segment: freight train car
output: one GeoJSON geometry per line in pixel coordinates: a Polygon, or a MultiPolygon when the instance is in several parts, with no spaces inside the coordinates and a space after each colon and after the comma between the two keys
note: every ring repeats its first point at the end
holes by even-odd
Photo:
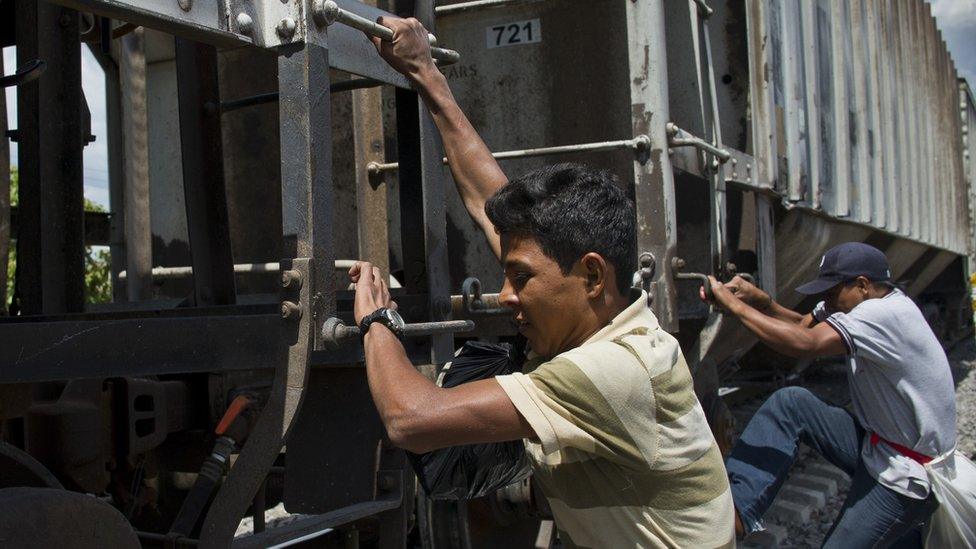
{"type": "MultiPolygon", "coordinates": [[[[480,0],[471,2],[315,0],[56,0],[0,0],[0,43],[17,48],[17,65],[2,82],[17,89],[17,124],[5,134],[18,143],[19,202],[12,214],[17,262],[10,314],[0,319],[0,535],[11,541],[77,534],[94,521],[101,544],[268,546],[307,538],[326,544],[485,546],[551,541],[553,528],[530,481],[473,502],[433,502],[419,495],[403,453],[390,445],[371,403],[351,318],[351,296],[343,270],[358,257],[380,265],[411,328],[407,352],[431,376],[451,357],[460,338],[504,339],[515,332],[495,303],[501,272],[455,194],[431,120],[404,79],[384,65],[362,33],[383,33],[372,22],[383,12],[418,16],[437,37],[437,55],[458,99],[510,175],[554,161],[578,161],[612,170],[636,203],[640,232],[633,283],[647,290],[661,325],[678,336],[695,374],[696,389],[720,441],[727,439],[729,420],[719,387],[759,382],[800,367],[774,355],[696,297],[703,276],[748,273],[786,306],[807,307],[790,288],[816,270],[822,251],[843,240],[867,241],[888,253],[895,277],[917,298],[947,343],[970,328],[966,275],[973,242],[971,140],[965,141],[974,112],[925,2],[918,0],[707,1],[703,0],[480,0]],[[91,52],[106,74],[107,132],[110,203],[109,214],[82,212],[82,150],[93,138],[79,67],[82,47],[91,52]],[[109,246],[114,296],[110,304],[85,302],[84,245],[109,246]],[[263,510],[280,503],[297,517],[266,528],[263,510]],[[253,516],[253,532],[234,537],[243,516],[253,516]]],[[[12,239],[0,222],[0,253],[12,239]]]]}

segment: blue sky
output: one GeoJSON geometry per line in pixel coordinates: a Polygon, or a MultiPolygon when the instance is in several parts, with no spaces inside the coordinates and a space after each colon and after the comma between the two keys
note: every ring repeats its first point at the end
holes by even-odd
{"type": "MultiPolygon", "coordinates": [[[[85,196],[107,208],[109,199],[107,185],[108,175],[105,112],[104,76],[99,66],[87,49],[82,48],[83,85],[92,115],[92,132],[96,137],[96,141],[86,146],[84,155],[85,196]]],[[[959,73],[976,88],[976,0],[932,0],[933,12],[954,59],[959,73]]],[[[16,106],[14,88],[6,88],[9,127],[16,128],[16,106]]],[[[13,48],[5,48],[3,52],[4,74],[11,74],[15,69],[15,53],[13,48]]],[[[16,143],[11,143],[12,162],[16,164],[16,143]]]]}

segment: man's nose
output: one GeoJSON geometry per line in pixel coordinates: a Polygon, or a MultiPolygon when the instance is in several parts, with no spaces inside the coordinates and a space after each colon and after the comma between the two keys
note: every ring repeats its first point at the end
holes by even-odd
{"type": "Polygon", "coordinates": [[[518,303],[518,299],[514,291],[514,289],[507,277],[504,280],[502,287],[499,294],[499,303],[504,307],[514,309],[518,303]]]}

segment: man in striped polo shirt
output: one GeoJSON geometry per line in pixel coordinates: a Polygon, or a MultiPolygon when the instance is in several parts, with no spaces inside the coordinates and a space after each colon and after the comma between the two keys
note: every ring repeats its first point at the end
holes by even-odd
{"type": "Polygon", "coordinates": [[[524,439],[536,477],[552,508],[564,545],[571,547],[728,547],[734,543],[732,499],[721,456],[693,390],[692,377],[676,340],[662,329],[648,306],[647,293],[631,290],[631,276],[637,265],[635,208],[612,175],[568,163],[533,171],[509,182],[451,95],[447,82],[431,61],[426,31],[416,20],[379,19],[394,31],[393,42],[373,41],[382,57],[411,80],[438,125],[460,197],[505,269],[500,302],[511,310],[532,351],[524,372],[446,388],[437,387],[413,368],[399,340],[399,321],[385,283],[374,266],[359,262],[349,273],[356,284],[355,317],[363,332],[366,367],[371,393],[392,442],[417,453],[454,445],[524,439]]]}

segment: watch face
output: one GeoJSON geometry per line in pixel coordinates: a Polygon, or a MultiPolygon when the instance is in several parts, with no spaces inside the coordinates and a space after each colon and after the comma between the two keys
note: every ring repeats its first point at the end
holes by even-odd
{"type": "Polygon", "coordinates": [[[383,314],[396,326],[401,329],[404,327],[405,323],[403,319],[400,314],[396,311],[391,309],[386,309],[383,314]]]}

